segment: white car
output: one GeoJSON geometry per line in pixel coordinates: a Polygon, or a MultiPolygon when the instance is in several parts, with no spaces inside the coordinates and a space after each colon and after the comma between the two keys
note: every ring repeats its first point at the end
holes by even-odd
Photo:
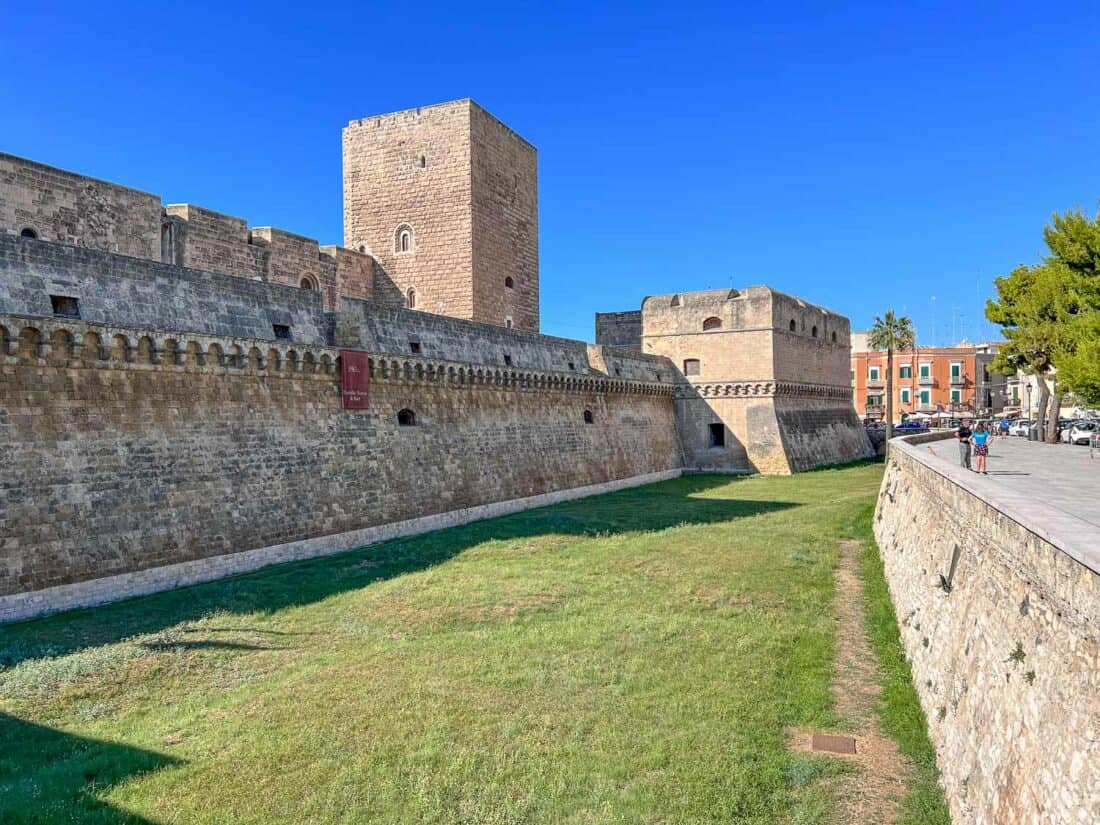
{"type": "Polygon", "coordinates": [[[1032,424],[1031,420],[1027,419],[1017,419],[1010,423],[1009,431],[1009,435],[1013,436],[1026,437],[1032,424]]]}
{"type": "Polygon", "coordinates": [[[1095,422],[1076,422],[1070,430],[1069,443],[1074,444],[1087,446],[1091,437],[1096,430],[1097,426],[1095,422]]]}

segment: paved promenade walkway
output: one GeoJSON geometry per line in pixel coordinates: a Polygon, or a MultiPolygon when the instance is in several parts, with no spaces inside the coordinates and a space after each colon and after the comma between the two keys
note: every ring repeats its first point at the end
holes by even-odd
{"type": "MultiPolygon", "coordinates": [[[[992,442],[985,476],[965,472],[953,475],[974,492],[992,501],[1006,502],[1026,520],[1027,526],[1039,525],[1059,547],[1100,572],[1100,449],[1091,460],[1089,447],[1060,444],[1054,445],[1027,441],[1021,438],[997,439],[992,442]]],[[[939,459],[960,470],[958,443],[954,439],[919,445],[921,449],[927,448],[939,459]]]]}

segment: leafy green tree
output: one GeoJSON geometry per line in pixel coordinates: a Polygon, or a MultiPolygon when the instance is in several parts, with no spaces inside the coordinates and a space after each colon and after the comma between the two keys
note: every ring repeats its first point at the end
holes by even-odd
{"type": "Polygon", "coordinates": [[[993,366],[1004,373],[1019,369],[1039,377],[1038,419],[1047,421],[1045,440],[1055,441],[1057,432],[1058,398],[1049,396],[1047,381],[1054,369],[1058,370],[1058,387],[1075,393],[1088,403],[1100,403],[1100,360],[1097,352],[1100,329],[1100,218],[1090,218],[1076,209],[1060,215],[1056,213],[1044,230],[1044,239],[1049,252],[1038,265],[1018,267],[1007,276],[995,280],[998,296],[987,303],[986,317],[1001,326],[1006,343],[993,366]]]}
{"type": "Polygon", "coordinates": [[[868,344],[873,349],[887,352],[886,385],[886,412],[885,419],[887,440],[891,439],[893,432],[893,383],[894,379],[893,358],[895,352],[912,349],[915,345],[915,334],[910,317],[897,317],[892,309],[881,316],[876,316],[868,337],[868,344]]]}

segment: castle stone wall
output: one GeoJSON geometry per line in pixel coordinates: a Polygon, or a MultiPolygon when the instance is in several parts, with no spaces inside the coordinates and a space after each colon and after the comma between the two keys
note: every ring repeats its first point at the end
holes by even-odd
{"type": "Polygon", "coordinates": [[[1007,505],[989,502],[968,488],[970,473],[925,455],[920,438],[891,441],[873,526],[905,648],[928,726],[955,825],[1015,823],[1083,823],[1100,821],[1100,616],[1100,576],[1026,526],[1027,518],[1007,505]],[[949,591],[942,586],[941,576],[951,579],[949,591]]]}
{"type": "Polygon", "coordinates": [[[679,469],[670,385],[526,370],[489,370],[459,362],[410,357],[373,359],[370,410],[355,413],[341,409],[335,349],[198,335],[178,336],[179,348],[169,351],[167,336],[154,330],[0,315],[0,337],[9,353],[0,355],[0,462],[34,471],[0,475],[0,595],[13,595],[181,563],[201,565],[204,559],[346,533],[374,526],[679,469]],[[413,409],[417,426],[398,426],[397,410],[413,409]],[[105,346],[122,337],[126,346],[105,346]]]}
{"type": "Polygon", "coordinates": [[[642,324],[642,315],[640,310],[632,311],[599,313],[595,313],[595,344],[641,350],[642,324]]]}
{"type": "Polygon", "coordinates": [[[319,293],[110,254],[94,250],[0,234],[0,313],[52,317],[50,294],[78,298],[81,319],[92,322],[149,327],[161,331],[182,331],[274,341],[274,324],[289,326],[293,342],[318,345],[326,343],[327,323],[319,293]]]}
{"type": "Polygon", "coordinates": [[[412,354],[412,343],[418,344],[422,355],[504,367],[506,353],[516,368],[550,370],[582,374],[587,371],[588,349],[584,342],[559,338],[429,313],[384,306],[369,302],[345,301],[335,319],[335,340],[339,345],[361,348],[374,352],[398,355],[412,354]]]}
{"type": "Polygon", "coordinates": [[[376,296],[387,303],[400,303],[410,288],[416,290],[417,308],[463,318],[474,317],[473,289],[473,219],[471,165],[470,101],[460,101],[352,121],[343,131],[344,247],[369,251],[379,264],[380,283],[376,284],[376,296]],[[413,232],[412,247],[408,252],[397,251],[397,231],[406,224],[413,232]]]}
{"type": "Polygon", "coordinates": [[[471,133],[473,245],[473,283],[474,319],[504,325],[509,318],[516,329],[539,330],[539,271],[538,248],[537,156],[533,146],[478,105],[470,103],[471,133]],[[506,285],[506,278],[511,278],[512,287],[506,285]]]}
{"type": "MultiPolygon", "coordinates": [[[[762,286],[739,290],[726,289],[646,297],[641,312],[642,352],[667,357],[676,370],[678,419],[685,466],[706,471],[785,473],[872,456],[871,447],[851,405],[848,320],[833,313],[762,286]]],[[[604,325],[610,335],[618,322],[604,325]]]]}
{"type": "Polygon", "coordinates": [[[62,170],[0,152],[0,231],[17,234],[30,229],[39,239],[158,261],[161,249],[161,202],[157,196],[62,170]]]}

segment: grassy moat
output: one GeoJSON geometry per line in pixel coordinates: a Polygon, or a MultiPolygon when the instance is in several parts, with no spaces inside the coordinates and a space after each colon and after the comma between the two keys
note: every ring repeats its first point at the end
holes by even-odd
{"type": "Polygon", "coordinates": [[[882,467],[863,465],[784,478],[696,476],[559,505],[233,579],[0,629],[0,821],[210,823],[324,822],[539,823],[846,822],[845,811],[867,767],[791,746],[792,730],[848,731],[859,725],[833,708],[836,572],[843,540],[857,549],[880,695],[865,709],[905,762],[902,787],[893,787],[899,822],[947,822],[923,725],[901,650],[868,526],[882,467]]]}

